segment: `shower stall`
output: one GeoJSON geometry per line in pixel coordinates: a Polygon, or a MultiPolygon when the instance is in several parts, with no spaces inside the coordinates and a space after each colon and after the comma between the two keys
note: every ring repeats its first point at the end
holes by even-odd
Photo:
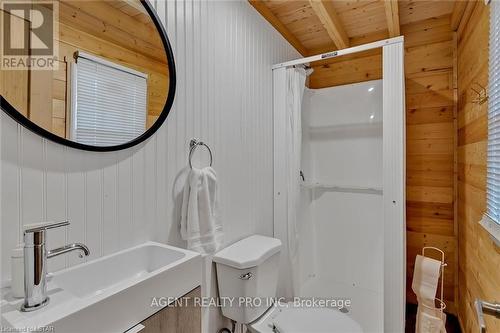
{"type": "Polygon", "coordinates": [[[405,285],[405,175],[403,38],[398,37],[273,66],[274,92],[274,236],[281,239],[284,247],[280,270],[279,296],[349,301],[351,305],[343,309],[360,324],[365,332],[404,331],[405,285]],[[382,47],[383,79],[320,89],[307,89],[308,64],[331,57],[337,57],[382,47]]]}

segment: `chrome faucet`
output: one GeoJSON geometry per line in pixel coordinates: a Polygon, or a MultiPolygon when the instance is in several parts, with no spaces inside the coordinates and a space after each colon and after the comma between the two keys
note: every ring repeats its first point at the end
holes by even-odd
{"type": "Polygon", "coordinates": [[[48,304],[49,300],[46,289],[47,259],[69,252],[76,250],[80,250],[87,257],[90,253],[89,249],[84,244],[76,243],[71,244],[48,251],[45,249],[46,235],[46,230],[69,225],[67,221],[53,223],[44,223],[26,226],[23,236],[24,240],[24,284],[25,294],[24,303],[21,308],[21,311],[26,312],[33,311],[42,307],[48,304]]]}

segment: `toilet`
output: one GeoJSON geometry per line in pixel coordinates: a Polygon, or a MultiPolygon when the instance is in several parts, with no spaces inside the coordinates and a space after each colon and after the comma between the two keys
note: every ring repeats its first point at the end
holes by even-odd
{"type": "Polygon", "coordinates": [[[274,238],[257,235],[253,235],[237,242],[215,254],[213,260],[216,264],[218,286],[222,315],[238,323],[245,324],[248,330],[253,333],[357,333],[362,332],[361,326],[346,314],[342,313],[335,308],[308,308],[296,306],[292,303],[275,302],[276,290],[278,279],[278,271],[281,246],[281,241],[274,238]]]}

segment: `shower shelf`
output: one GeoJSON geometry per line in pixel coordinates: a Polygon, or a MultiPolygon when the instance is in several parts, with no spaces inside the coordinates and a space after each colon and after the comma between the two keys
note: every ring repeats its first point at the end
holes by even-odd
{"type": "Polygon", "coordinates": [[[355,193],[373,194],[380,195],[384,194],[382,188],[378,187],[370,187],[348,186],[342,186],[331,184],[320,183],[316,182],[312,183],[308,182],[304,182],[300,184],[303,188],[312,189],[316,189],[324,191],[334,192],[355,193]]]}

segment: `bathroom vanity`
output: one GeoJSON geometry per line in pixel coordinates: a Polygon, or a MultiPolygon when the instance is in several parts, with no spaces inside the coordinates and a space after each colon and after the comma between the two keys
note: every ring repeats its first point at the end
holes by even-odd
{"type": "Polygon", "coordinates": [[[201,257],[198,253],[154,242],[149,242],[54,273],[48,277],[47,291],[50,301],[44,308],[30,312],[20,312],[23,299],[11,299],[8,290],[4,290],[1,309],[1,326],[18,329],[46,327],[56,332],[86,333],[91,332],[139,332],[139,322],[145,327],[141,332],[198,332],[200,321],[200,309],[190,306],[163,307],[172,302],[167,302],[185,295],[191,298],[199,295],[201,282],[201,257]],[[184,325],[190,328],[186,331],[184,325]]]}
{"type": "Polygon", "coordinates": [[[183,303],[182,306],[168,306],[159,311],[128,331],[126,333],[132,333],[136,332],[145,333],[201,333],[201,309],[194,301],[195,298],[201,297],[201,288],[199,287],[198,287],[182,297],[187,300],[187,303],[183,303]],[[137,328],[137,332],[133,330],[137,328]]]}

